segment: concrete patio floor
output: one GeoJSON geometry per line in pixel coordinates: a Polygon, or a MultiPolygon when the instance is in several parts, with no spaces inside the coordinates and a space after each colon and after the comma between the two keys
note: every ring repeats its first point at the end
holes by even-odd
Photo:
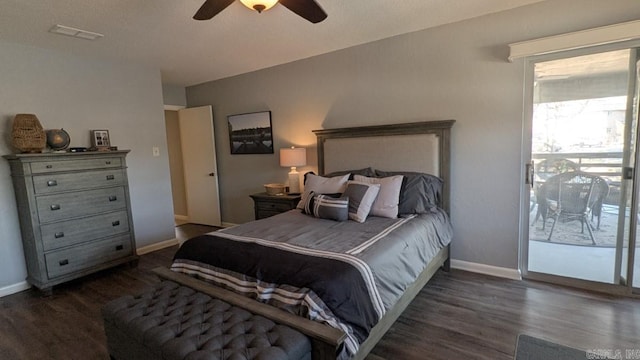
{"type": "MultiPolygon", "coordinates": [[[[592,224],[596,245],[594,246],[586,228],[582,234],[580,221],[563,222],[557,222],[551,241],[547,241],[553,220],[548,219],[544,231],[542,227],[542,218],[535,222],[535,209],[530,213],[529,269],[531,271],[612,284],[614,277],[614,273],[618,215],[617,207],[609,205],[604,205],[601,218],[600,229],[596,229],[595,219],[592,224]]],[[[634,287],[640,287],[640,238],[636,244],[637,248],[634,270],[634,287]]],[[[626,270],[623,271],[626,276],[626,270]]]]}
{"type": "MultiPolygon", "coordinates": [[[[573,245],[535,241],[529,241],[529,271],[545,273],[562,276],[612,284],[614,277],[615,255],[615,248],[611,247],[600,247],[573,245]]],[[[640,287],[640,261],[636,259],[634,270],[634,287],[640,287]]]]}

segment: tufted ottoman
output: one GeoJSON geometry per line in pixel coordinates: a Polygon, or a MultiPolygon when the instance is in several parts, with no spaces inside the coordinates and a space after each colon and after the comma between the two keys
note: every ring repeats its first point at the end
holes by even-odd
{"type": "Polygon", "coordinates": [[[305,335],[284,325],[279,325],[268,319],[254,314],[189,288],[170,281],[162,281],[151,291],[135,297],[127,296],[109,302],[102,310],[109,354],[116,360],[135,359],[149,359],[248,360],[311,359],[311,342],[305,335]]]}

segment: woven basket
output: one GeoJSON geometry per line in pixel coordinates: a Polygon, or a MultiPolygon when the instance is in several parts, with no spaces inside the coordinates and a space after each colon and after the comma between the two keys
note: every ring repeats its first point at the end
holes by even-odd
{"type": "Polygon", "coordinates": [[[272,195],[280,195],[284,194],[285,188],[285,184],[273,183],[271,184],[265,184],[264,186],[267,193],[267,194],[272,195]]]}
{"type": "Polygon", "coordinates": [[[12,131],[12,145],[18,150],[24,153],[36,153],[41,152],[46,145],[46,137],[45,132],[37,117],[33,114],[17,114],[14,119],[12,131]]]}

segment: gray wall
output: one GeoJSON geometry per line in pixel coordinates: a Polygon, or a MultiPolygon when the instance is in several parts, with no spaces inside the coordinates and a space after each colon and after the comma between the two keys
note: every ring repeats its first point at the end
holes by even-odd
{"type": "MultiPolygon", "coordinates": [[[[172,206],[164,121],[161,79],[159,70],[128,64],[103,61],[97,59],[79,58],[60,52],[19,45],[0,41],[0,155],[13,153],[9,142],[13,118],[16,113],[35,113],[45,129],[50,128],[64,128],[71,136],[71,146],[89,146],[89,130],[94,129],[109,129],[112,143],[122,149],[132,149],[127,159],[135,234],[138,247],[174,238],[172,206]],[[160,146],[161,157],[152,157],[152,146],[160,146]]],[[[7,160],[0,159],[0,289],[25,281],[26,275],[16,205],[7,160]]]]}
{"type": "Polygon", "coordinates": [[[253,219],[252,203],[247,195],[262,190],[262,184],[286,180],[287,170],[279,167],[277,155],[230,155],[226,115],[263,110],[272,110],[275,148],[297,145],[311,147],[308,159],[312,169],[316,164],[314,129],[446,119],[455,119],[452,148],[452,215],[455,233],[452,251],[454,259],[514,269],[518,267],[519,196],[522,170],[521,162],[524,60],[508,63],[508,43],[639,19],[640,9],[636,0],[555,0],[375,42],[255,72],[186,88],[188,106],[213,105],[223,222],[240,223],[253,219]]]}
{"type": "Polygon", "coordinates": [[[166,105],[182,106],[186,106],[187,102],[186,101],[186,89],[183,87],[176,86],[164,84],[162,85],[163,99],[163,103],[166,105]]]}

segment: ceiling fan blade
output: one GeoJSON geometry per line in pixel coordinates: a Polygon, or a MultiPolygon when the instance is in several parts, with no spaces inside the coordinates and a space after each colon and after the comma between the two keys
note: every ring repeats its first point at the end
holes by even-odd
{"type": "Polygon", "coordinates": [[[318,23],[322,21],[327,18],[327,15],[321,7],[313,0],[280,0],[279,2],[284,6],[293,12],[309,21],[313,23],[318,23]]]}
{"type": "Polygon", "coordinates": [[[231,4],[235,0],[206,0],[193,17],[193,19],[198,20],[208,20],[212,18],[231,4]]]}

